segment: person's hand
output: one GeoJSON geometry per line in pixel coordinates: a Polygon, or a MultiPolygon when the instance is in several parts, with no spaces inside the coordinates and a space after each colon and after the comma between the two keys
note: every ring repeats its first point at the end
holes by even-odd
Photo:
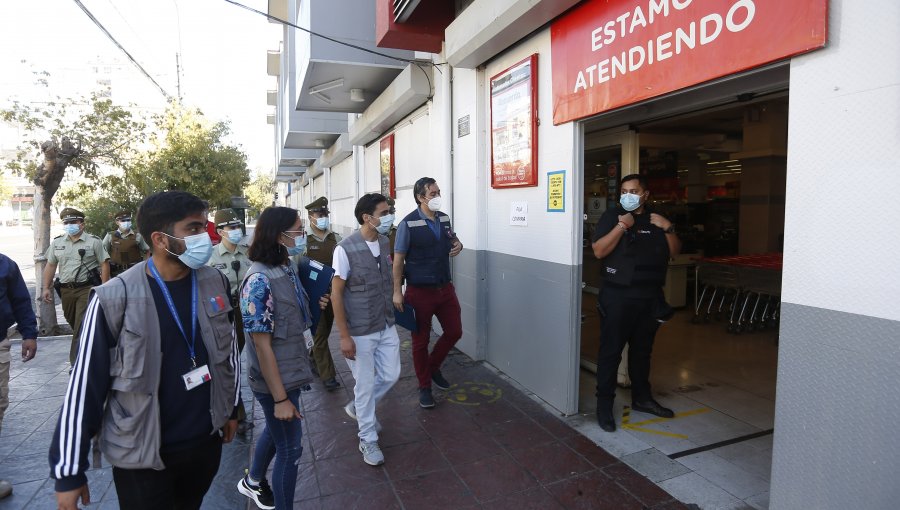
{"type": "Polygon", "coordinates": [[[463,245],[458,239],[454,239],[453,242],[452,247],[449,253],[449,257],[454,257],[458,255],[462,250],[463,249],[463,245]]]}
{"type": "Polygon", "coordinates": [[[37,350],[37,346],[36,339],[24,339],[22,342],[22,361],[26,362],[34,358],[37,350]]]}
{"type": "Polygon", "coordinates": [[[304,418],[289,399],[274,405],[274,414],[276,419],[287,421],[291,421],[295,418],[300,419],[304,418]]]}
{"type": "Polygon", "coordinates": [[[324,310],[327,306],[330,301],[330,294],[323,294],[320,298],[319,303],[320,309],[324,310]]]}
{"type": "Polygon", "coordinates": [[[236,419],[229,419],[223,427],[223,443],[230,443],[233,439],[235,435],[237,428],[238,424],[236,419]]]}
{"type": "Polygon", "coordinates": [[[401,291],[397,290],[398,291],[394,291],[392,300],[395,308],[399,311],[403,313],[404,307],[404,299],[403,295],[401,291]]]}
{"type": "Polygon", "coordinates": [[[619,222],[623,223],[626,227],[626,228],[630,229],[634,225],[635,219],[631,213],[627,213],[618,217],[619,222]]]}
{"type": "Polygon", "coordinates": [[[53,301],[50,287],[43,289],[42,296],[42,298],[45,303],[52,303],[53,301]]]}
{"type": "Polygon", "coordinates": [[[340,345],[341,351],[345,358],[349,360],[355,360],[356,348],[355,343],[351,337],[347,336],[341,336],[340,345]]]}
{"type": "Polygon", "coordinates": [[[658,227],[663,230],[665,230],[672,226],[672,223],[667,219],[661,215],[655,213],[651,213],[650,218],[650,223],[658,227]]]}
{"type": "Polygon", "coordinates": [[[83,505],[87,505],[91,504],[89,486],[87,484],[70,491],[60,492],[56,492],[56,495],[58,510],[78,510],[78,500],[80,498],[83,505]]]}

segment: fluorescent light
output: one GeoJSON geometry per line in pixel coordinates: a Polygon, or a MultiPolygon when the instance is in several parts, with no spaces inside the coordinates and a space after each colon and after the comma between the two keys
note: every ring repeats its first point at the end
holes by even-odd
{"type": "Polygon", "coordinates": [[[307,91],[311,94],[319,94],[326,91],[336,88],[343,87],[344,82],[343,78],[339,78],[322,84],[310,87],[307,91]]]}

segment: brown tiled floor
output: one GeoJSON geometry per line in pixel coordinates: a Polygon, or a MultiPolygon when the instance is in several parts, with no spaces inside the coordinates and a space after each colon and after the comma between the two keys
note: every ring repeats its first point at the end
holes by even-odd
{"type": "MultiPolygon", "coordinates": [[[[681,509],[686,508],[648,480],[607,453],[485,367],[454,350],[444,366],[444,375],[459,388],[470,389],[465,404],[436,389],[437,407],[431,411],[419,408],[408,342],[403,342],[401,379],[378,407],[377,416],[384,428],[379,438],[387,464],[376,468],[364,464],[357,449],[356,424],[341,408],[352,396],[353,378],[337,349],[334,355],[340,378],[347,387],[329,394],[316,382],[311,391],[302,394],[302,409],[305,419],[303,451],[294,502],[297,509],[512,509],[681,509]]],[[[262,415],[256,407],[257,433],[262,430],[262,415]]],[[[400,329],[401,340],[408,340],[410,334],[400,329]]]]}

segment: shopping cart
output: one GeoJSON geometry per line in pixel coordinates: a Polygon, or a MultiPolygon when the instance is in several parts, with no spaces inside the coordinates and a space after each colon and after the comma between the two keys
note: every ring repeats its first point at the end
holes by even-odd
{"type": "Polygon", "coordinates": [[[697,274],[698,287],[702,287],[702,292],[695,299],[695,313],[692,320],[696,323],[708,321],[711,315],[720,320],[726,312],[728,316],[727,332],[737,334],[746,331],[777,327],[780,309],[782,262],[782,254],[778,253],[762,254],[707,258],[698,261],[697,274]]]}
{"type": "Polygon", "coordinates": [[[721,259],[701,259],[696,267],[696,280],[702,289],[699,296],[695,296],[695,311],[692,323],[709,322],[710,317],[714,316],[715,320],[720,320],[724,312],[733,308],[739,295],[738,271],[736,267],[721,259]]]}

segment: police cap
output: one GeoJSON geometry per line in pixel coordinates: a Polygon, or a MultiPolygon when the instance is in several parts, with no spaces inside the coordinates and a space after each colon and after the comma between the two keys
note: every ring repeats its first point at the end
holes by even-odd
{"type": "Polygon", "coordinates": [[[321,197],[308,204],[304,207],[311,213],[321,212],[328,213],[328,206],[327,208],[328,201],[326,197],[321,197]]]}
{"type": "Polygon", "coordinates": [[[215,226],[219,228],[227,226],[242,225],[242,222],[240,218],[233,209],[220,209],[215,213],[214,220],[215,226]]]}
{"type": "Polygon", "coordinates": [[[123,209],[116,213],[115,218],[115,220],[119,221],[122,220],[130,220],[132,216],[131,212],[123,209]]]}
{"type": "Polygon", "coordinates": [[[64,221],[73,220],[84,220],[86,214],[76,209],[71,207],[67,207],[62,210],[60,214],[60,218],[64,221]]]}

